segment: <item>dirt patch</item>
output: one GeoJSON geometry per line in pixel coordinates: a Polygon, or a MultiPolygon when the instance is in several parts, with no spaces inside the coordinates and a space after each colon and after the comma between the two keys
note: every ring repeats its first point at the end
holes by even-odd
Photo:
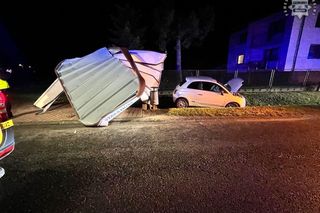
{"type": "Polygon", "coordinates": [[[262,107],[256,107],[234,108],[179,108],[181,109],[175,108],[169,109],[168,115],[181,116],[198,116],[221,117],[259,117],[257,118],[264,117],[283,117],[281,118],[288,117],[300,117],[304,116],[308,114],[320,116],[320,107],[312,106],[297,106],[287,107],[265,106],[262,107]]]}

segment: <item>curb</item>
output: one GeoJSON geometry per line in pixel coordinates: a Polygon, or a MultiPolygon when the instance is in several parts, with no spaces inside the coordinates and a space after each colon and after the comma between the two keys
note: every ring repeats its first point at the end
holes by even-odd
{"type": "Polygon", "coordinates": [[[77,120],[69,120],[53,121],[36,121],[38,122],[30,121],[16,121],[12,120],[14,121],[14,125],[17,126],[24,126],[41,125],[55,125],[72,124],[81,124],[81,122],[77,120]]]}
{"type": "MultiPolygon", "coordinates": [[[[59,121],[42,121],[32,122],[34,121],[16,122],[14,120],[14,125],[17,126],[29,126],[40,125],[38,126],[45,125],[69,125],[73,124],[77,125],[78,124],[84,127],[89,127],[91,126],[86,126],[82,124],[79,120],[63,120],[59,121]]],[[[112,120],[108,126],[113,123],[117,123],[134,122],[132,123],[139,122],[143,122],[147,123],[156,122],[158,121],[146,120],[138,120],[142,118],[134,118],[130,119],[116,119],[112,120]]],[[[95,127],[97,126],[93,126],[91,127],[95,127]]]]}

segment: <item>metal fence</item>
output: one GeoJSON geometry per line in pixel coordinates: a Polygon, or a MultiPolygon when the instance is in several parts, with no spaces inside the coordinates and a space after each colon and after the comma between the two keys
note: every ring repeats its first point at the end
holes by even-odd
{"type": "MultiPolygon", "coordinates": [[[[209,76],[213,78],[222,83],[225,83],[229,80],[235,77],[243,78],[244,82],[244,88],[258,87],[262,88],[283,87],[311,87],[315,90],[319,90],[320,84],[320,71],[304,71],[288,72],[272,70],[257,70],[245,72],[228,72],[225,70],[182,70],[182,77],[183,79],[188,76],[209,76]]],[[[174,70],[163,70],[162,77],[160,86],[160,90],[173,90],[180,81],[180,76],[178,72],[174,70]]]]}

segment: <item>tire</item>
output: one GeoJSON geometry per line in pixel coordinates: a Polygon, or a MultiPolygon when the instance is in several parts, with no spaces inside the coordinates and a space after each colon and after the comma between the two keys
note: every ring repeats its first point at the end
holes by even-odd
{"type": "Polygon", "coordinates": [[[229,103],[225,106],[228,107],[239,107],[241,106],[237,103],[233,102],[229,103]]]}
{"type": "Polygon", "coordinates": [[[179,98],[176,102],[176,107],[179,108],[187,108],[189,105],[187,100],[183,98],[179,98]]]}

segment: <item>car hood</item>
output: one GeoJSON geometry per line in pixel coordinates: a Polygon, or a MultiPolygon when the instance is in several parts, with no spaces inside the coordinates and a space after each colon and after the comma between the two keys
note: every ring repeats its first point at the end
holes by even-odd
{"type": "Polygon", "coordinates": [[[229,85],[230,92],[234,93],[238,92],[238,90],[242,87],[244,80],[240,78],[234,78],[230,80],[225,84],[228,85],[229,85]]]}

